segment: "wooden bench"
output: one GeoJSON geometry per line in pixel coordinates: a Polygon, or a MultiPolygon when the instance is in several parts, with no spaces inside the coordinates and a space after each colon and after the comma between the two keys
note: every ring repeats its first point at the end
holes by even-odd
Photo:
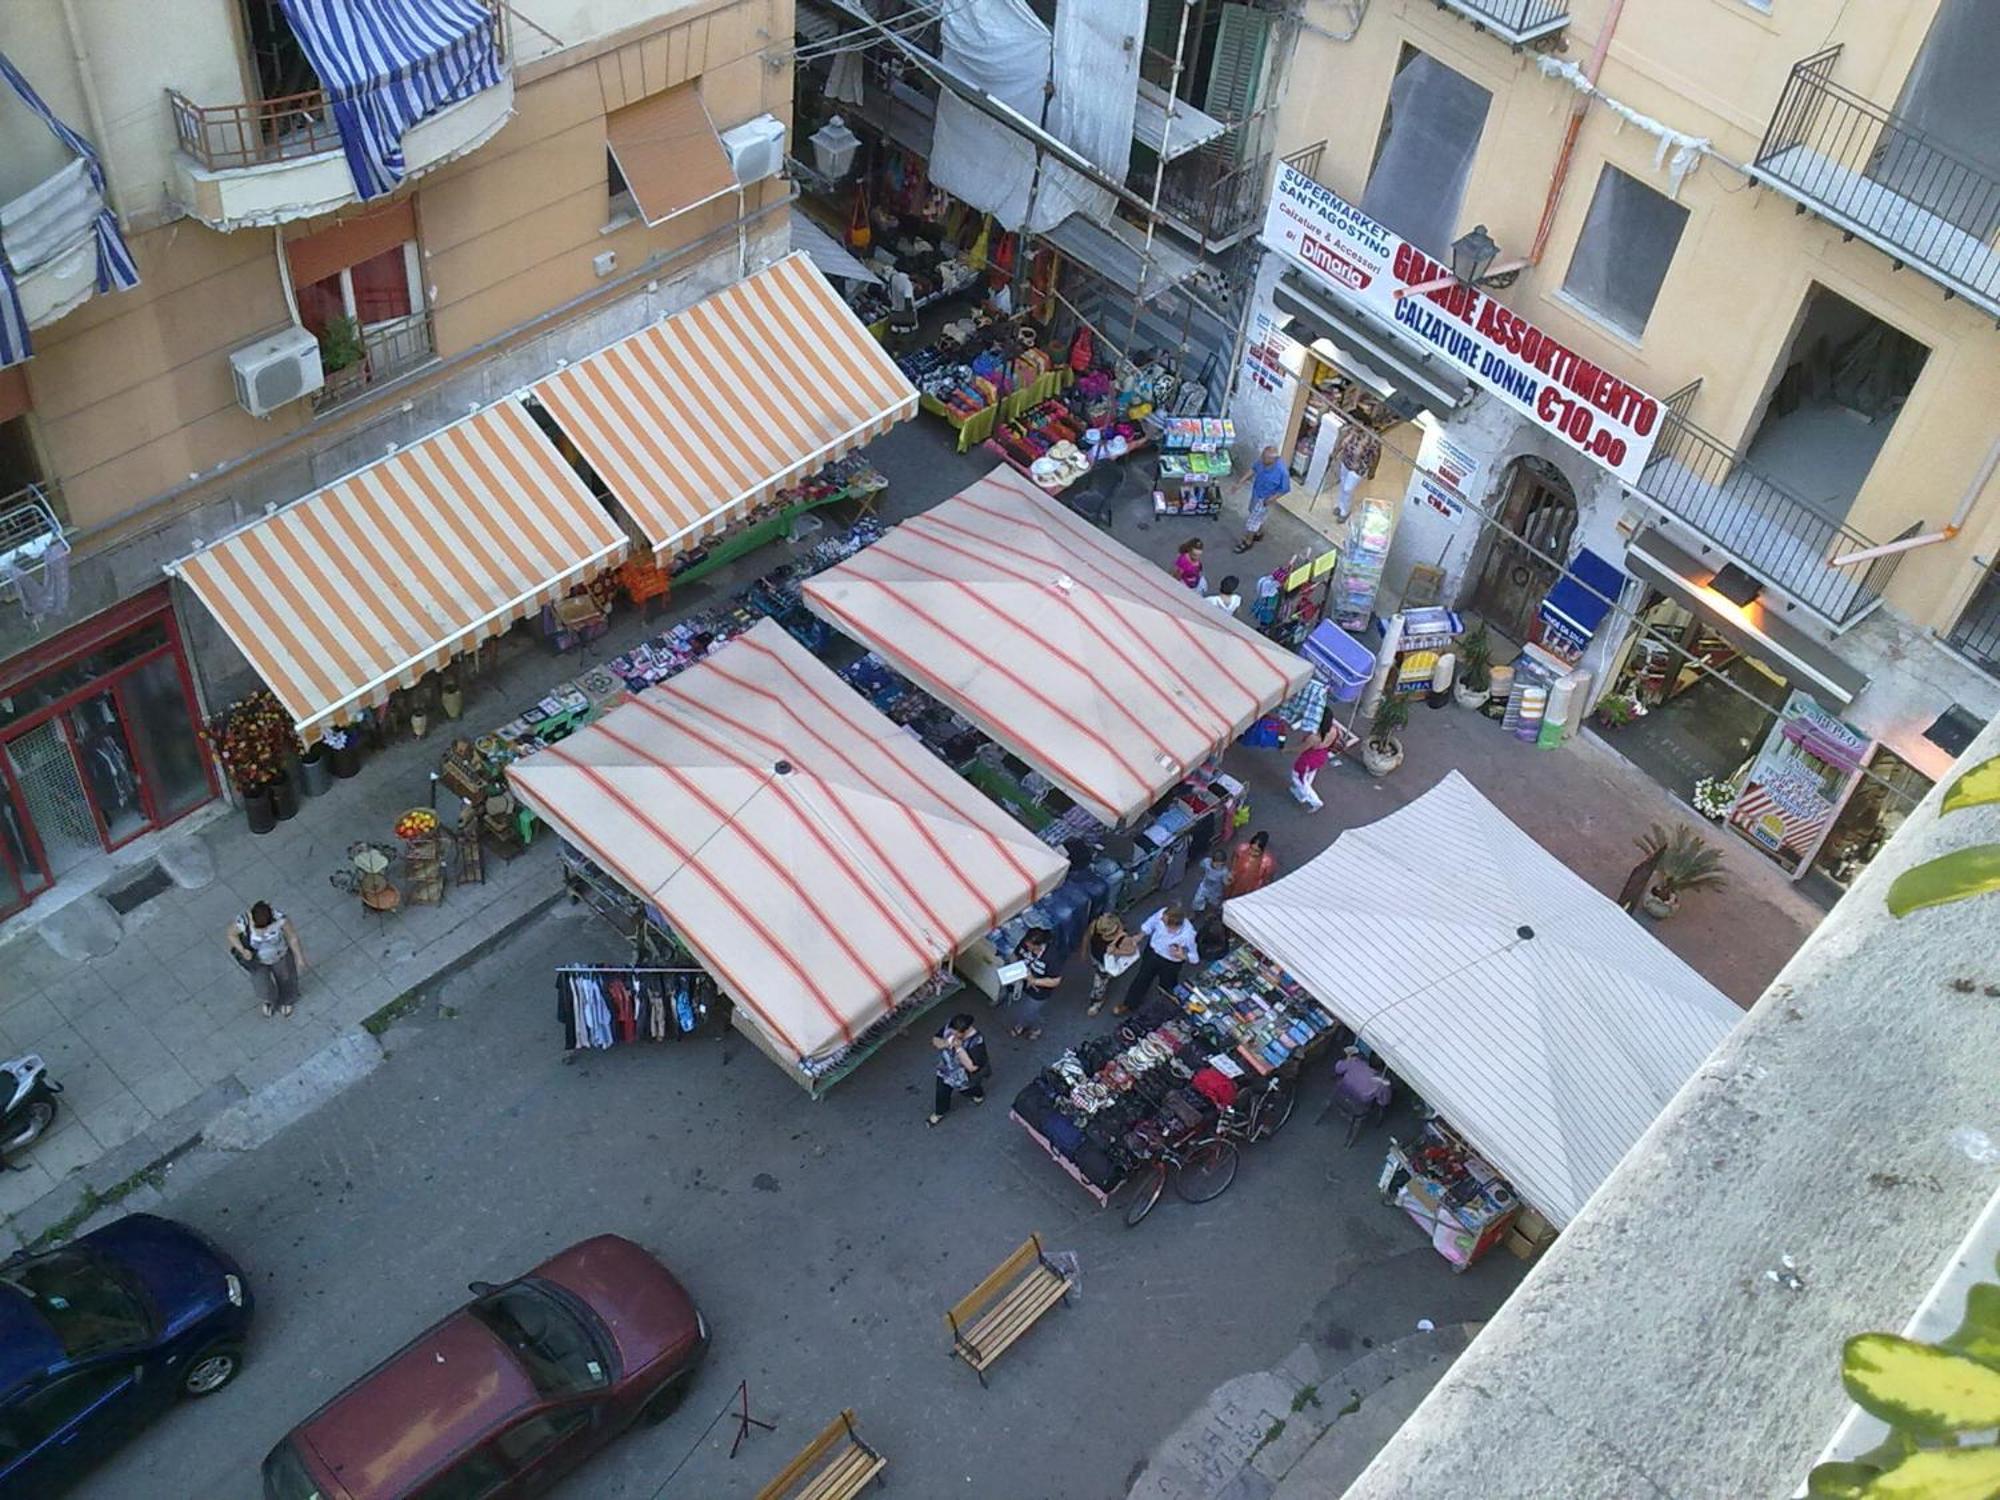
{"type": "Polygon", "coordinates": [[[757,1493],[756,1500],[852,1500],[873,1480],[880,1484],[887,1461],[855,1434],[853,1410],[844,1410],[783,1470],[757,1493]]]}
{"type": "Polygon", "coordinates": [[[1044,1254],[1039,1235],[1032,1235],[975,1289],[946,1312],[946,1320],[953,1339],[953,1356],[964,1359],[986,1385],[986,1369],[1048,1311],[1068,1298],[1073,1282],[1044,1254]]]}

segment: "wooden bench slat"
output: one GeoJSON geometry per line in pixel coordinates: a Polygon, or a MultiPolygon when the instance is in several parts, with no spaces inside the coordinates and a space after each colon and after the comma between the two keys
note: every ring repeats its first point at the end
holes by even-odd
{"type": "Polygon", "coordinates": [[[828,1468],[815,1478],[811,1485],[798,1493],[795,1500],[852,1500],[868,1483],[882,1466],[882,1461],[857,1446],[851,1446],[828,1468]]]}
{"type": "Polygon", "coordinates": [[[1039,1252],[1038,1238],[1032,1237],[1015,1251],[974,1289],[953,1306],[947,1316],[957,1326],[975,1318],[983,1304],[997,1294],[1007,1281],[1020,1273],[1027,1264],[1037,1259],[1039,1252]]]}
{"type": "Polygon", "coordinates": [[[1068,1287],[1058,1279],[1051,1285],[1024,1284],[1021,1293],[998,1305],[963,1335],[967,1342],[983,1348],[989,1341],[1016,1327],[1031,1324],[1065,1295],[1068,1287]]]}
{"type": "Polygon", "coordinates": [[[771,1481],[758,1492],[757,1500],[853,1500],[886,1466],[887,1461],[864,1446],[853,1430],[853,1412],[848,1410],[841,1413],[771,1481]],[[823,1466],[807,1480],[807,1473],[822,1462],[823,1466]],[[830,1451],[840,1449],[827,1462],[830,1451]]]}

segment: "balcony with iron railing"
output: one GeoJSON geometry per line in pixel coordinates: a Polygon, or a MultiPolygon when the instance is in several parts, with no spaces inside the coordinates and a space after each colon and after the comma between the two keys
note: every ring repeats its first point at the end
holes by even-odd
{"type": "MultiPolygon", "coordinates": [[[[1857,564],[1838,566],[1836,559],[1878,544],[1747,465],[1729,448],[1669,406],[1659,438],[1635,488],[1662,511],[1694,530],[1772,587],[1837,628],[1855,622],[1883,595],[1900,561],[1900,553],[1857,564]]],[[[1914,523],[1896,541],[1919,533],[1922,523],[1914,523]]]]}
{"type": "Polygon", "coordinates": [[[1568,0],[1436,0],[1439,9],[1454,12],[1470,22],[1478,29],[1489,32],[1516,48],[1552,41],[1563,33],[1569,23],[1568,0]]]}
{"type": "MultiPolygon", "coordinates": [[[[357,201],[354,181],[343,152],[341,137],[324,92],[315,90],[244,103],[203,104],[172,88],[166,94],[176,137],[174,197],[181,209],[220,230],[277,224],[321,215],[357,201]]],[[[499,130],[513,113],[514,85],[507,44],[506,10],[495,0],[485,0],[500,20],[495,33],[503,65],[499,84],[443,108],[411,125],[403,137],[405,172],[409,179],[478,147],[499,130]]]]}
{"type": "Polygon", "coordinates": [[[351,364],[325,374],[325,385],[311,397],[314,413],[324,413],[359,399],[374,389],[412,372],[435,358],[434,334],[428,311],[361,330],[361,357],[351,364]]]}
{"type": "MultiPolygon", "coordinates": [[[[1275,156],[1268,151],[1238,162],[1228,137],[1169,163],[1161,179],[1160,212],[1168,223],[1212,254],[1228,250],[1257,229],[1266,215],[1275,156]]],[[[1327,144],[1321,141],[1281,159],[1310,176],[1314,174],[1327,144]]]]}
{"type": "Polygon", "coordinates": [[[1990,675],[2000,678],[2000,565],[1990,568],[1953,628],[1945,637],[1948,645],[1990,675]]]}
{"type": "Polygon", "coordinates": [[[1949,148],[1892,112],[1832,81],[1842,48],[1833,46],[1795,64],[1749,171],[1755,178],[1841,229],[1847,237],[1862,239],[1890,256],[1898,269],[1912,268],[2000,320],[2000,254],[1995,251],[1995,232],[2000,229],[2000,162],[1982,163],[1949,148]]]}

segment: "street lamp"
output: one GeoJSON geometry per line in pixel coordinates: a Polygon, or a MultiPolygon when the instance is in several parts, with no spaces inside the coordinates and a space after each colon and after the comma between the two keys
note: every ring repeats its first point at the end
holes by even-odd
{"type": "Polygon", "coordinates": [[[1479,224],[1451,245],[1451,267],[1454,278],[1463,284],[1474,286],[1481,284],[1498,253],[1500,248],[1487,232],[1485,225],[1479,224]]]}

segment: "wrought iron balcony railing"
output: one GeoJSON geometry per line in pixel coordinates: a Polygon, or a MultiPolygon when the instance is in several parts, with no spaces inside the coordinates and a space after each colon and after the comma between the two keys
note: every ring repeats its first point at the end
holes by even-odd
{"type": "Polygon", "coordinates": [[[1436,0],[1439,8],[1454,11],[1481,29],[1489,31],[1516,48],[1557,36],[1567,27],[1569,19],[1567,0],[1436,0]]]}
{"type": "Polygon", "coordinates": [[[251,103],[200,107],[175,89],[167,92],[180,149],[207,171],[231,170],[314,156],[340,149],[340,139],[323,94],[318,90],[251,103]]]}
{"type": "Polygon", "coordinates": [[[1833,82],[1831,74],[1842,52],[1836,45],[1795,64],[1751,166],[1752,175],[1853,237],[1863,239],[1892,257],[1898,268],[1909,265],[1994,317],[2000,318],[2000,255],[1993,246],[2000,225],[2000,163],[1982,163],[1955,152],[1890,111],[1833,82]]]}
{"type": "MultiPolygon", "coordinates": [[[[1878,544],[1747,466],[1725,445],[1671,409],[1637,487],[1644,496],[1727,552],[1768,584],[1838,627],[1854,621],[1881,597],[1901,560],[1898,553],[1863,564],[1835,567],[1834,559],[1878,544]]],[[[1902,535],[1916,535],[1922,524],[1917,522],[1902,535]]]]}
{"type": "Polygon", "coordinates": [[[2000,566],[1989,570],[1977,591],[1946,638],[1948,644],[1992,675],[2000,678],[2000,566]]]}
{"type": "Polygon", "coordinates": [[[327,373],[324,386],[311,397],[314,412],[322,413],[356,400],[373,388],[407,373],[432,359],[435,349],[429,312],[421,312],[363,331],[363,357],[355,363],[327,373]]]}
{"type": "MultiPolygon", "coordinates": [[[[1161,184],[1161,212],[1211,253],[1228,249],[1261,224],[1266,213],[1274,157],[1268,151],[1241,162],[1235,161],[1226,138],[1211,147],[1205,147],[1168,165],[1161,184]]],[[[1310,176],[1316,171],[1327,142],[1321,141],[1281,159],[1310,176]]]]}

